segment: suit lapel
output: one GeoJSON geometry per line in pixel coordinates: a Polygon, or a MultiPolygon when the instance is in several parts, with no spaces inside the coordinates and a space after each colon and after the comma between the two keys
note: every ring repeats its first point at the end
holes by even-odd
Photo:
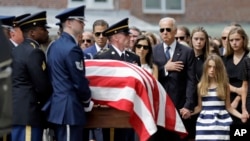
{"type": "Polygon", "coordinates": [[[182,48],[180,46],[178,42],[177,42],[176,46],[172,59],[172,61],[176,61],[179,60],[180,55],[181,57],[182,52],[182,48]]]}
{"type": "Polygon", "coordinates": [[[97,46],[96,48],[95,44],[91,51],[94,55],[95,54],[97,53],[97,48],[96,50],[97,46]]]}

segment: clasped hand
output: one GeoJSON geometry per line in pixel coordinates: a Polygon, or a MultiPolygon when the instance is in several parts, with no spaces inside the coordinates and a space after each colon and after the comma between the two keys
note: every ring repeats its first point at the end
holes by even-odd
{"type": "Polygon", "coordinates": [[[190,110],[186,108],[181,108],[180,111],[181,116],[183,119],[187,119],[190,118],[191,114],[190,110]]]}

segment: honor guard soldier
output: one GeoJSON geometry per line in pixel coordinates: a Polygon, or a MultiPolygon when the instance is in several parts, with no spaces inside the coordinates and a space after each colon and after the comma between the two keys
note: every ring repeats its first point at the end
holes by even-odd
{"type": "MultiPolygon", "coordinates": [[[[49,102],[45,106],[42,110],[48,111],[48,121],[54,124],[55,137],[57,141],[82,141],[84,136],[83,133],[84,126],[86,122],[86,112],[90,111],[93,107],[93,103],[91,100],[91,92],[89,87],[89,83],[85,75],[85,66],[83,54],[81,49],[78,44],[77,39],[78,35],[83,33],[84,25],[84,15],[85,5],[74,8],[70,8],[65,10],[61,13],[56,16],[57,19],[59,19],[62,25],[63,31],[60,35],[60,37],[52,43],[47,53],[47,61],[51,79],[53,87],[53,93],[51,98],[49,102]]],[[[88,140],[88,132],[86,132],[86,140],[88,140]]]]}
{"type": "Polygon", "coordinates": [[[24,14],[16,17],[14,16],[0,16],[0,22],[1,20],[3,24],[2,26],[4,29],[4,31],[7,37],[9,38],[10,46],[12,49],[22,42],[23,42],[24,39],[23,36],[22,32],[19,27],[18,27],[16,23],[23,18],[26,18],[24,17],[31,15],[29,14],[24,14]]]}
{"type": "Polygon", "coordinates": [[[6,16],[0,15],[0,20],[2,24],[1,27],[2,28],[5,35],[8,39],[10,38],[10,34],[9,31],[11,30],[13,23],[13,22],[15,18],[15,16],[6,16]]]}
{"type": "MultiPolygon", "coordinates": [[[[10,134],[12,126],[12,103],[11,84],[11,68],[10,66],[12,61],[11,56],[11,49],[7,38],[3,32],[2,28],[0,28],[0,39],[1,39],[0,46],[0,141],[10,141],[10,134]]],[[[0,23],[0,27],[1,27],[1,21],[0,23]]]]}
{"type": "Polygon", "coordinates": [[[10,31],[10,40],[12,44],[12,48],[16,47],[24,41],[23,33],[22,32],[20,28],[17,23],[19,21],[25,18],[26,17],[32,15],[28,13],[27,14],[23,14],[16,17],[15,18],[13,21],[13,25],[11,30],[10,31]]]}
{"type": "MultiPolygon", "coordinates": [[[[116,23],[105,30],[103,32],[104,36],[108,37],[109,41],[111,45],[107,48],[105,50],[101,51],[95,55],[94,59],[108,59],[125,61],[131,63],[136,64],[139,66],[141,65],[139,56],[131,52],[126,50],[126,49],[129,45],[129,39],[130,41],[129,32],[129,28],[128,24],[129,20],[130,19],[126,18],[116,23]]],[[[132,129],[115,129],[114,140],[117,141],[134,141],[134,135],[135,137],[134,130],[132,129]]],[[[103,129],[103,131],[104,141],[109,141],[110,139],[109,134],[109,130],[105,129],[103,129]]]]}
{"type": "Polygon", "coordinates": [[[43,43],[47,42],[48,38],[47,24],[46,17],[46,10],[38,13],[31,15],[17,22],[17,26],[19,26],[23,33],[24,41],[14,49],[12,51],[13,62],[12,67],[13,67],[12,76],[12,84],[13,115],[13,123],[11,135],[12,137],[12,141],[42,141],[43,127],[45,119],[41,109],[43,105],[48,99],[52,93],[52,86],[51,86],[45,62],[45,55],[41,49],[39,49],[39,45],[43,43]]]}
{"type": "Polygon", "coordinates": [[[136,64],[140,66],[141,65],[139,57],[135,54],[131,52],[126,50],[126,49],[129,45],[129,38],[130,40],[129,33],[130,33],[129,30],[128,24],[129,20],[130,19],[126,18],[122,20],[109,27],[109,28],[104,31],[103,32],[104,36],[108,37],[109,41],[111,45],[109,48],[97,54],[94,58],[97,59],[108,59],[119,60],[128,62],[136,64]]]}

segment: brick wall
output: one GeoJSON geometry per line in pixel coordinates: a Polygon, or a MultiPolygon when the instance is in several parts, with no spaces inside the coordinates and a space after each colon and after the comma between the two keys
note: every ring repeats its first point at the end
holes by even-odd
{"type": "Polygon", "coordinates": [[[239,0],[241,1],[235,0],[186,0],[186,12],[183,14],[170,14],[166,13],[162,14],[146,14],[142,13],[142,8],[137,5],[142,3],[142,0],[134,0],[132,5],[131,3],[131,13],[137,17],[151,23],[158,23],[159,19],[163,17],[169,16],[174,17],[177,21],[187,23],[206,23],[231,22],[233,22],[231,21],[243,23],[242,22],[246,23],[250,22],[250,18],[248,18],[250,14],[250,4],[249,0],[239,0]]]}
{"type": "MultiPolygon", "coordinates": [[[[157,24],[160,18],[168,16],[174,17],[178,22],[189,23],[211,23],[226,22],[228,23],[233,21],[242,23],[242,22],[246,23],[250,22],[250,18],[248,18],[250,14],[250,4],[249,0],[186,0],[186,12],[183,14],[170,14],[166,13],[160,14],[146,14],[142,13],[142,0],[113,0],[114,4],[115,10],[125,10],[125,9],[129,10],[132,14],[140,19],[144,20],[153,24],[157,24]]],[[[67,7],[67,0],[1,0],[0,3],[1,6],[35,6],[43,8],[63,8],[67,7]]]]}
{"type": "Polygon", "coordinates": [[[67,7],[67,0],[1,0],[0,3],[1,6],[36,6],[42,8],[54,8],[58,9],[59,8],[63,8],[67,7]]]}

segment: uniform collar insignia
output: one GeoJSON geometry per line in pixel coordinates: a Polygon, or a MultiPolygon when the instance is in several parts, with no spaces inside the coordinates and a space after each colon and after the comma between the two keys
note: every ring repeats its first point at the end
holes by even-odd
{"type": "Polygon", "coordinates": [[[46,65],[44,61],[43,60],[42,67],[43,72],[46,68],[46,65]]]}

